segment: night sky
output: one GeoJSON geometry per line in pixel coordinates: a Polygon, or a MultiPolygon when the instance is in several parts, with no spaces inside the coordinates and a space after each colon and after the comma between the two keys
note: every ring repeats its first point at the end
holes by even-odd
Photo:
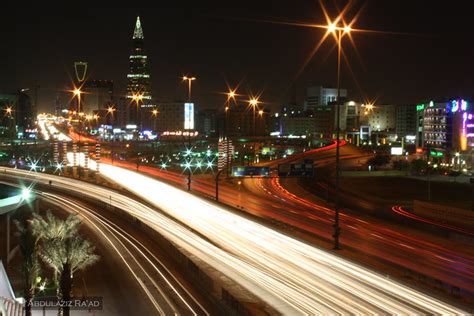
{"type": "MultiPolygon", "coordinates": [[[[179,77],[185,73],[199,77],[193,86],[193,96],[200,108],[216,108],[224,104],[225,96],[218,94],[226,91],[226,79],[232,87],[241,82],[239,94],[261,93],[261,99],[273,110],[292,99],[291,83],[295,83],[297,102],[303,103],[306,86],[311,83],[334,87],[336,79],[336,53],[333,40],[327,41],[295,80],[295,76],[314,46],[324,34],[324,30],[260,22],[264,20],[326,23],[319,4],[316,0],[270,1],[252,1],[217,2],[195,1],[191,3],[180,2],[153,8],[92,8],[79,3],[77,9],[36,7],[18,8],[4,13],[0,22],[2,37],[0,84],[0,92],[7,92],[40,84],[39,110],[52,111],[54,95],[70,87],[73,74],[73,62],[77,60],[89,61],[89,79],[114,79],[116,95],[124,94],[132,34],[137,14],[141,17],[149,63],[153,96],[159,100],[184,99],[186,88],[179,77]]],[[[342,70],[342,86],[349,88],[349,96],[357,100],[378,98],[378,103],[415,103],[425,99],[458,96],[473,97],[474,53],[473,29],[468,2],[445,2],[449,5],[432,1],[373,1],[354,1],[348,20],[360,9],[360,15],[354,27],[406,34],[355,34],[354,38],[360,57],[348,41],[344,41],[344,48],[354,73],[354,78],[345,66],[342,70]]],[[[337,6],[343,7],[344,2],[325,1],[326,5],[334,17],[337,6]]]]}

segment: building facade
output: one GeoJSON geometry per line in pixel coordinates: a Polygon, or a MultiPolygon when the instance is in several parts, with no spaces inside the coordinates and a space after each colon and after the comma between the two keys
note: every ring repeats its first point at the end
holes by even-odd
{"type": "Polygon", "coordinates": [[[410,140],[415,140],[417,132],[417,119],[418,121],[417,112],[417,106],[414,104],[406,104],[402,105],[396,105],[396,118],[395,127],[396,133],[399,139],[410,140]]]}
{"type": "Polygon", "coordinates": [[[428,159],[449,163],[456,167],[472,167],[474,150],[474,111],[470,103],[463,99],[452,99],[454,100],[437,102],[431,101],[425,104],[420,104],[417,106],[418,112],[422,114],[422,127],[421,140],[417,137],[417,144],[421,143],[422,147],[419,152],[425,152],[428,159]]]}
{"type": "MultiPolygon", "coordinates": [[[[159,113],[156,117],[156,130],[159,132],[174,132],[183,131],[185,128],[185,102],[157,102],[157,108],[159,113]]],[[[194,116],[194,113],[190,113],[190,114],[194,116]]]]}
{"type": "Polygon", "coordinates": [[[364,110],[360,112],[360,121],[362,125],[368,125],[373,132],[384,131],[395,131],[396,123],[396,105],[379,105],[373,106],[370,110],[366,105],[364,110]]]}
{"type": "MultiPolygon", "coordinates": [[[[322,86],[312,86],[307,88],[307,94],[303,110],[313,109],[318,106],[326,106],[333,102],[337,101],[337,97],[338,93],[336,88],[326,88],[322,86]]],[[[340,97],[346,99],[347,97],[347,89],[340,89],[340,97]]]]}
{"type": "Polygon", "coordinates": [[[218,126],[217,124],[218,114],[217,110],[211,109],[204,109],[206,110],[201,110],[197,112],[196,123],[196,128],[199,134],[207,136],[215,136],[217,132],[218,126]]]}
{"type": "Polygon", "coordinates": [[[19,91],[16,93],[4,94],[0,94],[0,108],[2,111],[0,122],[1,122],[0,131],[0,137],[21,138],[26,138],[35,133],[35,125],[37,113],[31,101],[31,98],[24,92],[19,91]]]}
{"type": "Polygon", "coordinates": [[[236,105],[223,114],[223,118],[226,134],[231,137],[238,136],[266,136],[270,134],[270,111],[267,109],[261,109],[254,111],[246,105],[236,105]]]}

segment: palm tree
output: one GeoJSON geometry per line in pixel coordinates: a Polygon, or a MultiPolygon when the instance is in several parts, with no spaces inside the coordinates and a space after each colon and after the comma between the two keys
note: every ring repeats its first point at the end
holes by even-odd
{"type": "Polygon", "coordinates": [[[31,301],[35,294],[35,290],[36,280],[40,272],[40,267],[37,256],[36,245],[36,241],[26,221],[22,222],[14,221],[18,229],[19,243],[20,251],[23,257],[23,261],[20,268],[24,279],[24,292],[26,304],[25,307],[25,316],[31,316],[31,301]]]}
{"type": "MultiPolygon", "coordinates": [[[[58,300],[63,301],[69,301],[71,298],[71,292],[73,284],[73,276],[76,271],[84,269],[98,261],[99,257],[94,253],[95,247],[78,233],[81,222],[75,215],[70,215],[66,220],[62,220],[54,216],[51,212],[47,212],[45,221],[39,214],[34,214],[31,224],[33,229],[33,233],[39,239],[39,256],[54,272],[55,281],[58,288],[57,292],[58,300]]],[[[68,316],[70,307],[66,306],[60,310],[60,314],[68,316]]]]}

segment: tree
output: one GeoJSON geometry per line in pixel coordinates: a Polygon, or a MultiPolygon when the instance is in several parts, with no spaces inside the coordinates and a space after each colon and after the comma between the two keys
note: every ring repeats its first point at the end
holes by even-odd
{"type": "Polygon", "coordinates": [[[23,261],[20,268],[24,279],[24,292],[26,304],[25,307],[25,316],[31,316],[31,301],[34,297],[35,294],[36,280],[40,272],[40,266],[38,260],[36,248],[36,239],[28,225],[26,221],[22,222],[16,220],[15,223],[18,229],[19,242],[19,246],[23,261]]]}
{"type": "MultiPolygon", "coordinates": [[[[34,214],[31,224],[34,235],[38,238],[39,244],[38,252],[40,257],[49,267],[53,269],[54,277],[57,287],[57,292],[58,300],[63,301],[69,301],[71,298],[71,293],[73,285],[73,276],[76,271],[82,270],[98,261],[99,257],[94,252],[95,248],[90,242],[79,235],[79,229],[81,222],[75,215],[70,215],[66,220],[62,220],[56,217],[49,211],[46,215],[46,220],[38,214],[34,214]]],[[[60,311],[61,315],[69,316],[69,306],[64,306],[60,311]]]]}
{"type": "Polygon", "coordinates": [[[425,160],[421,159],[411,160],[411,167],[412,171],[416,174],[418,174],[422,173],[423,170],[427,170],[428,166],[428,164],[425,160]]]}
{"type": "Polygon", "coordinates": [[[382,166],[388,164],[390,161],[390,156],[387,155],[377,154],[373,157],[372,157],[367,161],[368,165],[377,166],[382,166]]]}
{"type": "Polygon", "coordinates": [[[396,170],[408,170],[410,165],[408,161],[404,160],[397,160],[393,161],[393,168],[396,170]]]}

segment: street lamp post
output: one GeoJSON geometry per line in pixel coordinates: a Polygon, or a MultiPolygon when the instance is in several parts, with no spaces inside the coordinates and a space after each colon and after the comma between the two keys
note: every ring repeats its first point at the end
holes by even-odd
{"type": "Polygon", "coordinates": [[[259,102],[257,98],[252,98],[249,102],[250,106],[252,106],[253,110],[253,135],[254,137],[256,133],[255,118],[256,109],[259,102]]]}
{"type": "Polygon", "coordinates": [[[157,116],[159,112],[157,109],[153,109],[155,110],[152,110],[152,114],[154,119],[153,130],[156,131],[156,122],[157,116]]]}
{"type": "Polygon", "coordinates": [[[222,169],[218,171],[216,175],[215,182],[215,187],[216,191],[215,193],[216,197],[216,201],[218,201],[219,197],[219,177],[223,170],[224,169],[222,169]]]}
{"type": "MultiPolygon", "coordinates": [[[[188,102],[191,102],[192,85],[192,81],[196,80],[196,77],[192,77],[184,76],[182,77],[183,81],[188,81],[188,102]]],[[[191,189],[191,175],[192,171],[190,166],[188,169],[188,191],[192,190],[191,189]]],[[[188,142],[189,150],[191,150],[191,137],[190,133],[191,129],[191,126],[189,126],[188,135],[188,142]]]]}
{"type": "Polygon", "coordinates": [[[114,120],[114,112],[116,109],[112,107],[108,107],[107,112],[109,116],[110,114],[111,118],[110,122],[111,124],[113,128],[114,120]]]}
{"type": "Polygon", "coordinates": [[[5,109],[6,115],[8,118],[8,124],[10,140],[11,148],[12,156],[13,154],[13,141],[15,137],[16,129],[16,123],[14,119],[13,112],[13,107],[11,106],[7,106],[5,109]]]}
{"type": "Polygon", "coordinates": [[[183,81],[187,81],[188,83],[188,102],[191,102],[192,83],[192,81],[196,80],[198,78],[194,77],[182,76],[183,81]]]}
{"type": "Polygon", "coordinates": [[[230,143],[228,129],[228,113],[230,110],[231,99],[235,100],[236,94],[236,90],[230,90],[227,94],[227,101],[225,109],[224,126],[224,136],[226,147],[226,177],[228,178],[229,176],[231,160],[230,153],[230,143]]]}
{"type": "Polygon", "coordinates": [[[339,220],[340,216],[339,212],[340,206],[340,141],[340,83],[341,57],[341,53],[342,47],[341,43],[343,35],[351,31],[350,25],[346,25],[342,27],[335,24],[336,23],[332,23],[327,26],[328,31],[336,36],[338,50],[337,57],[337,97],[335,107],[336,105],[336,168],[335,191],[335,208],[334,231],[333,238],[334,236],[334,249],[337,250],[341,249],[339,240],[340,234],[340,225],[339,220]]]}
{"type": "MultiPolygon", "coordinates": [[[[256,135],[256,109],[258,105],[259,101],[257,98],[252,98],[249,102],[253,109],[253,137],[257,136],[256,135]]],[[[254,145],[253,154],[253,159],[255,163],[255,147],[254,145]]]]}
{"type": "Polygon", "coordinates": [[[77,105],[76,109],[77,113],[81,113],[81,98],[82,90],[81,92],[80,88],[75,88],[73,91],[74,96],[78,97],[77,98],[77,105]]]}

